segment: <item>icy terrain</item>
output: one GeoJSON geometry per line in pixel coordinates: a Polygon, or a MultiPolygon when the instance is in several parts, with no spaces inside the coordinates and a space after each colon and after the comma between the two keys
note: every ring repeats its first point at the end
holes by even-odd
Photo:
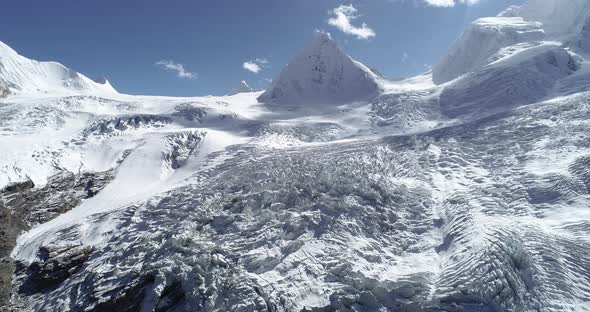
{"type": "Polygon", "coordinates": [[[10,308],[17,311],[516,311],[588,311],[590,307],[590,168],[590,7],[586,1],[532,0],[521,7],[512,7],[495,17],[477,20],[461,35],[432,72],[399,81],[388,81],[344,53],[328,35],[323,32],[288,65],[267,91],[250,92],[244,82],[228,96],[183,98],[124,95],[64,68],[68,75],[40,74],[38,64],[2,45],[0,77],[7,88],[0,105],[0,187],[0,220],[11,227],[0,235],[1,270],[12,278],[12,289],[0,283],[0,303],[4,291],[11,295],[10,308]],[[28,66],[23,73],[8,65],[13,59],[28,66]],[[14,247],[12,265],[5,249],[14,247]]]}

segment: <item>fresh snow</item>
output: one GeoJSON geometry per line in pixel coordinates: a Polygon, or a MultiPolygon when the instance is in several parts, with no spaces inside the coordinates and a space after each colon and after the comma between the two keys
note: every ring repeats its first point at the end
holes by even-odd
{"type": "MultiPolygon", "coordinates": [[[[326,33],[319,33],[311,45],[289,63],[267,91],[253,92],[244,81],[230,95],[180,98],[124,95],[90,83],[82,88],[59,75],[37,72],[38,62],[26,60],[5,46],[0,52],[25,65],[33,83],[9,71],[0,72],[0,78],[10,82],[10,94],[0,101],[0,185],[31,178],[39,188],[58,172],[92,172],[112,170],[115,178],[96,196],[83,200],[79,206],[22,234],[11,255],[24,266],[43,264],[39,248],[86,247],[92,252],[81,267],[54,287],[28,295],[15,291],[14,300],[30,310],[96,308],[103,302],[127,303],[123,298],[134,297],[145,311],[176,299],[176,310],[195,309],[210,311],[298,311],[315,308],[319,311],[356,310],[381,311],[403,309],[422,311],[458,310],[531,311],[585,311],[590,293],[589,250],[589,163],[590,69],[579,39],[584,37],[587,1],[530,0],[526,5],[512,8],[495,17],[475,20],[431,73],[391,82],[345,54],[326,33]],[[44,92],[40,85],[60,85],[59,92],[44,92]]],[[[15,275],[15,285],[25,285],[38,276],[24,269],[15,275]]]]}
{"type": "Polygon", "coordinates": [[[541,28],[541,24],[537,22],[529,22],[525,21],[520,17],[496,17],[492,18],[485,18],[479,19],[472,23],[466,31],[458,38],[442,61],[433,67],[433,79],[435,83],[440,84],[450,81],[466,73],[471,72],[488,64],[491,62],[490,57],[502,49],[522,42],[533,43],[544,39],[545,35],[541,28]]]}
{"type": "Polygon", "coordinates": [[[590,27],[590,3],[586,0],[529,0],[520,7],[514,6],[501,13],[497,17],[483,18],[474,21],[462,35],[454,42],[446,56],[433,68],[433,81],[438,84],[443,84],[470,72],[476,71],[499,58],[498,52],[503,51],[504,55],[515,46],[522,45],[532,46],[537,45],[541,41],[556,41],[571,44],[573,49],[582,49],[588,53],[590,38],[588,31],[590,27]]]}
{"type": "Polygon", "coordinates": [[[308,105],[316,105],[353,102],[369,99],[377,94],[381,87],[381,78],[366,66],[352,59],[339,48],[329,34],[320,32],[312,43],[300,54],[293,59],[280,73],[278,79],[274,80],[269,89],[259,97],[259,101],[272,104],[301,106],[304,102],[308,105]]]}
{"type": "Polygon", "coordinates": [[[3,90],[13,93],[35,94],[39,93],[76,94],[111,95],[117,93],[106,79],[100,83],[94,81],[56,62],[39,62],[27,59],[19,54],[4,43],[0,42],[0,96],[3,90]]]}
{"type": "Polygon", "coordinates": [[[504,15],[517,15],[522,17],[528,21],[533,21],[542,23],[544,30],[549,34],[555,36],[567,37],[573,34],[578,34],[590,17],[590,3],[585,0],[570,0],[566,1],[558,0],[529,0],[519,8],[514,8],[504,15]]]}

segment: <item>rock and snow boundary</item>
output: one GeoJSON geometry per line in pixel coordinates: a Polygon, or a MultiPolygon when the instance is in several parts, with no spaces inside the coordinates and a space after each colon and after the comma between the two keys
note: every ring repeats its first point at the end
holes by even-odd
{"type": "MultiPolygon", "coordinates": [[[[285,68],[266,92],[250,92],[243,83],[230,96],[182,98],[133,96],[118,93],[107,84],[99,84],[60,65],[27,60],[2,44],[0,50],[0,152],[1,185],[33,179],[32,198],[43,198],[56,183],[56,174],[70,173],[65,181],[82,181],[89,173],[108,172],[108,184],[98,187],[92,197],[82,196],[71,210],[22,234],[12,254],[17,263],[11,305],[15,310],[66,310],[103,311],[111,309],[154,311],[385,311],[585,311],[590,297],[588,275],[590,244],[588,119],[590,115],[590,71],[588,67],[590,7],[587,1],[531,0],[521,7],[511,7],[497,17],[475,20],[431,73],[399,81],[388,81],[345,54],[327,34],[321,34],[285,68]]],[[[11,195],[1,202],[8,208],[24,206],[11,195]]],[[[59,206],[59,196],[49,196],[51,203],[59,206]]]]}

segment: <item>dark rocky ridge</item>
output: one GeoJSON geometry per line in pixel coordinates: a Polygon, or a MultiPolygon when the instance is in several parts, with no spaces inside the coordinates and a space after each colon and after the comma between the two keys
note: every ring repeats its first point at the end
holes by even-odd
{"type": "MultiPolygon", "coordinates": [[[[10,299],[12,277],[16,266],[10,254],[16,243],[16,239],[21,232],[39,224],[44,223],[77,206],[82,200],[93,196],[101,190],[114,178],[111,171],[96,173],[86,173],[75,175],[69,172],[64,172],[56,175],[49,180],[46,186],[37,189],[32,181],[28,181],[11,184],[0,190],[0,311],[9,311],[7,307],[10,299]]],[[[40,266],[37,264],[38,271],[43,272],[46,278],[40,277],[41,282],[46,283],[57,278],[51,274],[50,269],[63,275],[63,266],[54,260],[50,265],[44,264],[40,266]]],[[[47,250],[48,255],[53,251],[47,250]]],[[[32,265],[28,270],[34,269],[32,265]]]]}

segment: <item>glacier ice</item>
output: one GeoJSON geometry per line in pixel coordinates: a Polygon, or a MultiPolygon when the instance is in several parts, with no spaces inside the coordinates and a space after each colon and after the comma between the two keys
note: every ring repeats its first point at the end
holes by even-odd
{"type": "Polygon", "coordinates": [[[17,311],[426,311],[587,312],[590,299],[590,131],[590,70],[587,51],[587,1],[532,0],[492,18],[477,19],[455,43],[431,73],[391,82],[346,55],[324,32],[283,70],[265,92],[235,92],[227,96],[183,98],[138,96],[73,89],[58,94],[32,90],[19,94],[19,80],[6,79],[0,110],[0,223],[10,215],[11,228],[1,233],[0,302],[17,311]],[[15,241],[20,222],[32,226],[15,241]],[[6,288],[7,274],[14,287],[6,288]]]}
{"type": "Polygon", "coordinates": [[[433,79],[435,83],[440,84],[450,81],[462,75],[476,70],[490,63],[490,58],[503,48],[524,42],[533,43],[543,40],[546,37],[540,23],[524,21],[521,17],[495,17],[493,18],[482,18],[472,23],[468,28],[456,41],[450,49],[446,56],[437,64],[433,68],[433,79]]]}

